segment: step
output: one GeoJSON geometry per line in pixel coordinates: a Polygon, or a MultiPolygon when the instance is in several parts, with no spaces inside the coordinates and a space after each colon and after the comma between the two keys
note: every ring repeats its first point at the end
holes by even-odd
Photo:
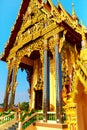
{"type": "Polygon", "coordinates": [[[51,121],[53,122],[36,122],[35,126],[36,125],[38,127],[44,127],[49,128],[47,127],[51,128],[62,129],[60,130],[65,129],[68,127],[67,124],[58,123],[51,121]]]}
{"type": "Polygon", "coordinates": [[[41,121],[43,122],[39,121],[35,123],[30,125],[30,126],[25,129],[28,130],[68,130],[68,125],[66,124],[56,123],[56,121],[51,121],[53,122],[47,121],[49,122],[45,122],[41,121]]]}
{"type": "Polygon", "coordinates": [[[18,125],[17,121],[13,119],[13,120],[7,122],[1,125],[0,126],[0,130],[13,130],[15,129],[11,129],[12,125],[15,125],[16,128],[18,125]]]}

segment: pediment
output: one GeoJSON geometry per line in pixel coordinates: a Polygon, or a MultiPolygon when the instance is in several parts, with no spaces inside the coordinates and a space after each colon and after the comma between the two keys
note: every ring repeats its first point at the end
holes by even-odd
{"type": "Polygon", "coordinates": [[[63,27],[59,27],[59,26],[56,21],[53,20],[53,17],[51,18],[52,13],[51,10],[49,12],[50,7],[52,8],[50,4],[49,6],[50,2],[48,5],[48,7],[44,2],[44,5],[38,2],[38,0],[33,0],[33,1],[31,0],[29,3],[28,7],[25,14],[24,13],[23,18],[21,26],[19,31],[16,37],[16,38],[13,48],[12,47],[11,52],[17,51],[17,50],[21,48],[25,45],[28,44],[32,44],[33,41],[39,38],[39,39],[41,38],[45,39],[50,37],[54,35],[60,30],[61,32],[63,29],[63,27]],[[50,32],[53,31],[53,33],[50,32]]]}
{"type": "Polygon", "coordinates": [[[11,33],[10,38],[5,49],[4,53],[1,59],[5,61],[9,54],[15,51],[15,52],[19,49],[23,47],[26,43],[30,44],[36,39],[43,37],[43,39],[49,38],[51,36],[56,34],[54,33],[58,33],[60,27],[60,31],[67,30],[68,30],[68,39],[70,38],[70,34],[71,36],[73,31],[73,34],[72,39],[76,40],[74,39],[76,38],[78,42],[79,43],[81,39],[81,33],[80,35],[81,26],[76,22],[78,21],[74,21],[74,19],[66,12],[61,4],[62,3],[58,3],[58,7],[54,6],[51,0],[47,0],[46,2],[43,2],[43,0],[23,0],[23,2],[20,9],[19,14],[13,29],[11,33]],[[77,34],[77,38],[76,36],[77,34]]]}

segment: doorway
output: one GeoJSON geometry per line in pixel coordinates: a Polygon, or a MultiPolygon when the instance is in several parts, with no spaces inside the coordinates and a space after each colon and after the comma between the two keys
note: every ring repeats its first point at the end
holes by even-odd
{"type": "Polygon", "coordinates": [[[42,108],[42,90],[35,90],[35,109],[37,110],[41,110],[42,108]]]}

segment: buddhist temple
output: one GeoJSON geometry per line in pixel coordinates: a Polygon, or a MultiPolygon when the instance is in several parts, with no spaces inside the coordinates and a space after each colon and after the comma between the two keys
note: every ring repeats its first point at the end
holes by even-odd
{"type": "Polygon", "coordinates": [[[29,90],[30,98],[29,107],[30,105],[30,110],[34,109],[35,110],[41,110],[43,114],[43,122],[48,122],[48,112],[55,112],[55,119],[56,123],[62,123],[62,119],[65,112],[67,116],[66,124],[73,125],[66,128],[60,128],[66,130],[77,130],[77,123],[78,125],[78,130],[87,130],[87,113],[86,115],[87,105],[85,104],[87,97],[87,40],[87,31],[85,26],[79,24],[79,19],[76,14],[72,4],[72,15],[69,14],[64,8],[60,2],[58,2],[58,6],[54,5],[51,0],[47,0],[45,3],[43,0],[23,0],[15,23],[11,32],[11,34],[3,53],[1,59],[7,63],[8,69],[8,75],[7,80],[6,91],[4,99],[4,110],[6,110],[14,105],[16,89],[17,85],[18,85],[17,78],[18,69],[20,68],[26,71],[27,75],[27,79],[30,85],[29,90]],[[10,103],[8,105],[9,93],[11,93],[10,99],[10,103]],[[65,110],[64,114],[62,110],[65,110]]]}

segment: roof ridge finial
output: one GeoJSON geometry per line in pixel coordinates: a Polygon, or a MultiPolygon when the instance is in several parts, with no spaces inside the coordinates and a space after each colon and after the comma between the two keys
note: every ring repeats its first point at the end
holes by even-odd
{"type": "Polygon", "coordinates": [[[57,7],[59,5],[60,1],[61,0],[57,0],[57,7]]]}
{"type": "Polygon", "coordinates": [[[74,8],[74,3],[72,3],[72,16],[75,16],[76,14],[74,8]]]}
{"type": "Polygon", "coordinates": [[[57,3],[60,3],[60,0],[57,0],[57,3]]]}
{"type": "Polygon", "coordinates": [[[79,20],[76,14],[74,7],[74,3],[72,3],[72,18],[77,21],[77,24],[79,20]]]}

